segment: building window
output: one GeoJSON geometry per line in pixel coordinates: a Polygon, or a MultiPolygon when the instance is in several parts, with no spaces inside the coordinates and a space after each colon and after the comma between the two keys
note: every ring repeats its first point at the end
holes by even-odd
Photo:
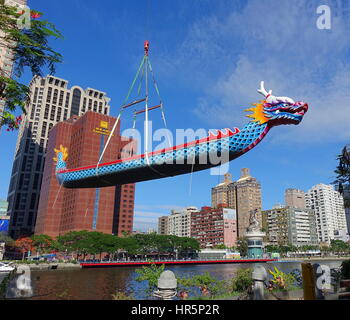
{"type": "Polygon", "coordinates": [[[34,178],[33,189],[37,190],[38,189],[39,175],[38,173],[35,173],[34,178]]]}
{"type": "Polygon", "coordinates": [[[80,104],[81,96],[81,91],[79,89],[75,88],[73,91],[72,103],[71,108],[71,115],[79,115],[80,104]]]}

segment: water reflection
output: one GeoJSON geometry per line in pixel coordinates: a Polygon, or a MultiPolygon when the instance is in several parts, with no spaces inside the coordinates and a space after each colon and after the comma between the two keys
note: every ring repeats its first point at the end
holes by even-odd
{"type": "MultiPolygon", "coordinates": [[[[132,295],[136,299],[153,299],[147,292],[147,284],[145,281],[141,282],[136,281],[137,274],[134,267],[121,267],[117,268],[109,268],[87,269],[64,271],[42,271],[32,272],[32,283],[34,290],[34,296],[30,299],[43,300],[55,300],[59,299],[70,300],[108,300],[112,299],[112,295],[119,291],[132,295]]],[[[229,279],[233,277],[237,269],[254,267],[254,264],[220,264],[216,265],[179,265],[166,267],[166,269],[173,271],[177,277],[190,277],[196,274],[201,274],[208,272],[218,279],[229,279]]],[[[263,264],[267,269],[271,269],[275,266],[284,272],[290,272],[294,270],[301,270],[301,262],[278,262],[263,264]]],[[[318,263],[325,264],[333,268],[338,268],[342,261],[318,261],[318,263]]]]}

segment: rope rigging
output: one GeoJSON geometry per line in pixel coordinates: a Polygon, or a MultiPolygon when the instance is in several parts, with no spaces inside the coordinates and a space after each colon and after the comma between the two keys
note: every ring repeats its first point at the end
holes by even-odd
{"type": "MultiPolygon", "coordinates": [[[[160,109],[161,111],[161,115],[165,128],[168,129],[164,110],[164,105],[160,93],[149,58],[149,41],[144,41],[144,55],[134,78],[126,96],[120,108],[117,118],[109,135],[106,143],[100,156],[96,166],[96,175],[98,175],[98,169],[101,162],[119,122],[124,111],[130,107],[143,102],[145,103],[145,107],[140,110],[134,110],[133,115],[133,129],[136,129],[136,121],[137,115],[145,113],[145,144],[144,153],[147,164],[150,166],[148,154],[149,153],[148,146],[148,139],[149,129],[148,127],[149,111],[160,109]],[[151,74],[152,78],[153,86],[156,92],[160,102],[156,106],[149,107],[149,86],[148,75],[151,74]],[[128,103],[129,99],[138,79],[139,79],[137,90],[137,99],[134,100],[128,103]],[[140,94],[142,88],[143,80],[145,81],[145,95],[143,98],[140,94]]],[[[172,145],[168,133],[167,138],[170,147],[172,145]]]]}

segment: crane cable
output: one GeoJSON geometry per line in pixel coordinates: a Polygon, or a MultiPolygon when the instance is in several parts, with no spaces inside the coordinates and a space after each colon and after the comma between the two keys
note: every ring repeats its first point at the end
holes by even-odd
{"type": "MultiPolygon", "coordinates": [[[[134,79],[132,83],[121,107],[118,116],[110,133],[106,143],[100,156],[98,162],[96,166],[96,175],[98,175],[98,169],[99,165],[103,158],[105,152],[108,146],[121,117],[125,105],[128,100],[138,78],[140,77],[140,83],[138,89],[138,95],[139,95],[141,88],[143,77],[145,75],[146,90],[145,105],[145,120],[146,124],[145,141],[145,156],[148,167],[150,163],[148,155],[148,110],[149,112],[148,103],[149,98],[148,87],[148,67],[152,75],[153,83],[156,91],[160,100],[160,103],[163,121],[166,128],[168,130],[163,106],[163,102],[156,82],[151,64],[148,57],[149,43],[147,40],[144,43],[144,55],[140,65],[134,79]],[[140,75],[141,69],[142,71],[141,78],[140,75]]],[[[136,122],[136,114],[134,111],[133,128],[135,130],[136,122]]],[[[169,135],[167,135],[168,143],[171,148],[171,144],[169,135]]],[[[159,174],[164,175],[159,172],[159,174]]]]}
{"type": "Polygon", "coordinates": [[[156,82],[153,70],[150,62],[148,58],[148,63],[152,77],[155,89],[157,93],[160,100],[161,110],[162,117],[164,124],[164,125],[167,130],[167,138],[169,145],[170,148],[172,145],[169,137],[167,124],[164,111],[163,102],[163,101],[160,94],[157,83],[156,82]]]}
{"type": "Polygon", "coordinates": [[[123,105],[125,105],[127,101],[128,100],[134,86],[142,68],[145,62],[146,58],[146,56],[144,56],[142,60],[138,70],[134,79],[129,89],[127,96],[126,96],[122,105],[119,113],[112,129],[109,135],[108,139],[100,156],[98,162],[96,166],[96,175],[98,175],[98,167],[100,163],[109,144],[111,138],[118,124],[123,111],[123,105]]]}

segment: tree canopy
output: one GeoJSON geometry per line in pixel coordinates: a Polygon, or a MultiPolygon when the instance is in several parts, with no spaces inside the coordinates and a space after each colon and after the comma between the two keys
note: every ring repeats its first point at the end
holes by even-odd
{"type": "MultiPolygon", "coordinates": [[[[344,195],[345,188],[350,194],[350,146],[348,145],[344,146],[342,150],[340,156],[339,154],[337,158],[339,162],[339,163],[334,172],[337,174],[336,179],[333,183],[334,184],[338,186],[338,191],[342,194],[344,195]]],[[[350,196],[344,198],[344,205],[346,208],[350,208],[350,196]]]]}
{"type": "Polygon", "coordinates": [[[199,242],[196,239],[184,237],[179,237],[171,235],[160,235],[155,233],[149,234],[145,234],[125,235],[121,237],[94,231],[80,230],[82,231],[72,231],[59,236],[55,240],[46,235],[36,235],[31,237],[32,245],[39,254],[47,252],[54,251],[64,252],[68,254],[75,254],[78,256],[97,255],[101,258],[103,253],[111,255],[120,252],[128,256],[139,255],[146,255],[169,254],[174,255],[179,254],[185,256],[192,252],[197,252],[200,248],[199,242]]]}
{"type": "Polygon", "coordinates": [[[39,19],[44,15],[40,12],[32,10],[30,13],[30,27],[26,29],[17,22],[26,15],[26,11],[4,4],[4,1],[0,1],[0,31],[1,29],[0,39],[1,47],[7,50],[8,56],[13,65],[13,73],[9,70],[4,68],[0,68],[0,99],[5,103],[3,112],[0,115],[0,128],[7,125],[7,130],[13,130],[18,128],[22,117],[14,115],[17,109],[22,113],[26,113],[26,105],[29,101],[29,87],[15,79],[20,78],[26,68],[28,68],[33,76],[42,76],[47,67],[49,74],[54,74],[56,63],[62,62],[62,58],[61,54],[53,50],[49,43],[49,39],[61,39],[62,35],[50,21],[39,19]]]}

